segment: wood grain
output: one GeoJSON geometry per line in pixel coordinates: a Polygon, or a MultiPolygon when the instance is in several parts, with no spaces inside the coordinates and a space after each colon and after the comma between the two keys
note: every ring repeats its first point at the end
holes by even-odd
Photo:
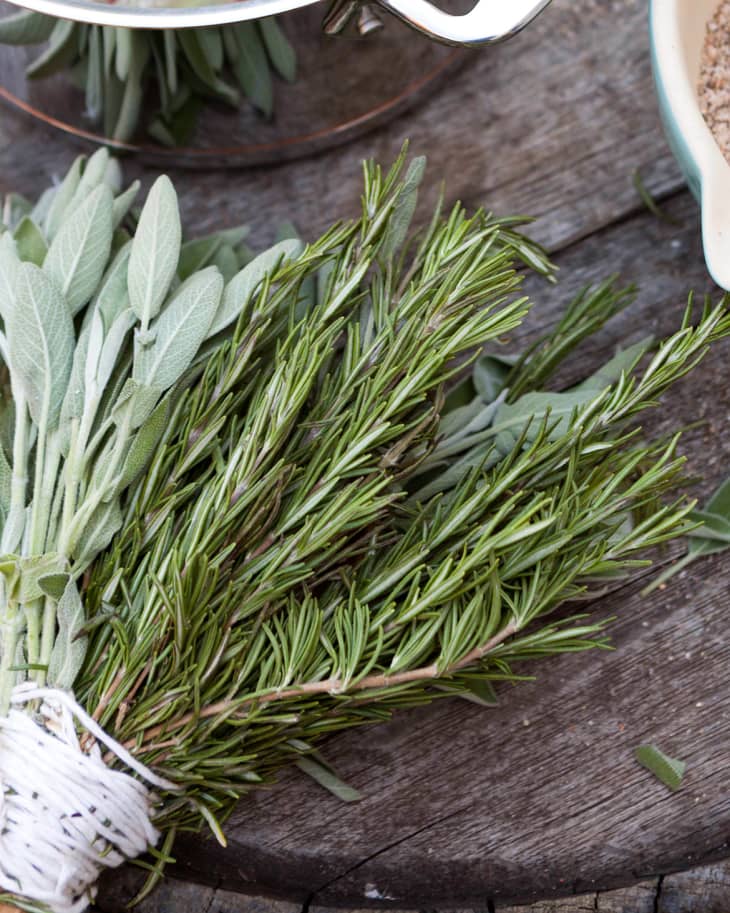
{"type": "MultiPolygon", "coordinates": [[[[516,903],[577,892],[600,898],[602,890],[726,855],[730,821],[726,746],[730,735],[727,622],[730,592],[725,559],[721,557],[695,567],[649,599],[638,598],[639,582],[615,592],[592,607],[596,613],[619,616],[611,629],[616,652],[565,657],[540,668],[537,682],[500,690],[501,706],[488,712],[459,701],[403,714],[377,730],[340,735],[325,750],[341,775],[365,795],[361,803],[344,806],[295,771],[285,771],[278,786],[247,797],[229,827],[229,850],[195,836],[179,840],[177,874],[212,888],[186,888],[187,900],[160,891],[150,911],[181,909],[209,913],[222,891],[263,892],[295,904],[500,910],[516,903]],[[685,787],[671,795],[632,759],[633,747],[648,740],[689,762],[685,787]]],[[[517,40],[485,52],[425,105],[353,146],[307,160],[239,175],[173,172],[189,223],[199,231],[248,219],[259,244],[271,239],[276,222],[291,217],[307,235],[356,210],[358,160],[365,155],[391,160],[405,137],[431,157],[431,179],[424,206],[432,202],[438,177],[448,175],[448,197],[503,212],[526,211],[538,216],[532,232],[558,254],[564,279],[557,288],[531,283],[537,309],[513,345],[554,319],[568,296],[584,283],[617,271],[642,286],[636,307],[614,322],[573,361],[566,374],[578,377],[620,342],[670,330],[679,320],[689,288],[709,289],[700,249],[697,212],[662,139],[651,86],[642,0],[558,0],[517,40]],[[630,177],[638,167],[651,191],[665,198],[679,228],[659,221],[643,211],[630,177]]],[[[702,496],[730,467],[728,346],[718,347],[651,425],[657,432],[700,421],[684,441],[702,496]]],[[[48,178],[63,171],[75,149],[69,141],[4,111],[0,126],[0,189],[35,193],[48,178]]],[[[118,912],[139,884],[139,872],[128,868],[104,883],[98,909],[118,912]]],[[[150,181],[151,173],[130,161],[126,171],[150,181]]]]}

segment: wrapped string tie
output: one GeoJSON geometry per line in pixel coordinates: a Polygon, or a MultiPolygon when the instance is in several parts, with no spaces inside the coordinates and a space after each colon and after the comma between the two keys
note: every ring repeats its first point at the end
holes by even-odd
{"type": "Polygon", "coordinates": [[[160,835],[151,822],[151,811],[157,799],[144,783],[127,773],[109,768],[103,761],[99,744],[105,745],[129,770],[159,790],[176,790],[175,784],[155,775],[112,738],[65,692],[25,682],[13,690],[10,713],[0,720],[0,889],[48,906],[55,913],[82,913],[95,898],[95,885],[104,869],[114,868],[138,856],[157,843],[160,835]],[[82,750],[77,733],[77,724],[96,739],[90,751],[82,750]],[[34,700],[43,701],[35,718],[17,707],[34,700]]]}

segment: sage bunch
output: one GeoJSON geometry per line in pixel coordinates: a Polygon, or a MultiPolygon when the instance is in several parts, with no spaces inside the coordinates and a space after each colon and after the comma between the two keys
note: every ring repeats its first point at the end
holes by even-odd
{"type": "Polygon", "coordinates": [[[201,105],[213,101],[236,109],[246,98],[264,117],[272,116],[274,105],[274,75],[290,82],[296,79],[296,55],[275,17],[219,27],[173,30],[137,30],[64,21],[32,11],[20,11],[0,20],[0,43],[17,46],[42,44],[46,45],[25,71],[28,79],[43,79],[66,70],[75,84],[85,93],[86,116],[101,127],[107,138],[124,143],[137,136],[141,117],[149,114],[144,102],[151,90],[158,96],[158,109],[144,126],[151,137],[164,145],[173,146],[190,142],[201,105]]]}
{"type": "Polygon", "coordinates": [[[246,229],[234,229],[216,238],[181,246],[181,229],[175,192],[167,177],[156,181],[141,212],[133,240],[121,226],[135,198],[139,186],[121,190],[118,164],[102,149],[86,162],[79,157],[63,180],[32,207],[14,195],[6,200],[0,246],[0,312],[3,322],[0,350],[9,378],[11,397],[5,400],[2,419],[8,448],[0,450],[1,579],[3,616],[0,667],[0,712],[7,712],[10,692],[20,677],[32,676],[40,683],[71,689],[83,661],[86,640],[80,634],[85,617],[77,581],[123,525],[122,503],[127,490],[140,475],[177,392],[195,366],[217,343],[212,338],[238,315],[228,299],[223,304],[225,280],[239,270],[238,248],[246,229]]]}
{"type": "Polygon", "coordinates": [[[5,463],[2,674],[5,688],[31,676],[74,691],[77,701],[134,757],[178,788],[162,796],[155,822],[166,833],[151,880],[159,875],[179,830],[207,825],[224,844],[224,821],[238,799],[290,762],[309,756],[330,732],[385,720],[395,709],[455,694],[488,703],[493,682],[522,678],[521,662],[606,645],[605,621],[556,608],[587,597],[647,564],[646,552],[686,531],[692,504],[678,493],[684,472],[676,441],[640,433],[638,418],[720,338],[730,334],[726,305],[687,312],[674,335],[628,348],[570,391],[550,391],[556,370],[575,346],[631,302],[631,292],[610,282],[577,296],[556,328],[519,356],[505,357],[501,347],[532,307],[521,290],[525,270],[552,276],[548,257],[519,231],[521,221],[439,208],[424,231],[410,230],[425,162],[400,158],[389,172],[366,163],[361,214],[306,246],[289,239],[249,262],[237,231],[181,246],[176,202],[170,183],[161,178],[148,197],[131,240],[113,227],[129,205],[112,162],[100,154],[33,206],[9,197],[2,238],[4,291],[4,310],[3,356],[10,373],[5,463]],[[45,370],[31,377],[14,338],[24,333],[45,370]],[[43,346],[43,328],[64,326],[66,346],[43,346]],[[92,212],[105,212],[103,230],[88,231],[92,212]]]}

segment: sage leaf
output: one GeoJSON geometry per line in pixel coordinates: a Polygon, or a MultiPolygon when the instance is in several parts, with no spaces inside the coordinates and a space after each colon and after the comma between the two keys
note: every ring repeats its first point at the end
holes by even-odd
{"type": "Polygon", "coordinates": [[[386,261],[391,260],[400,250],[408,233],[417,205],[419,187],[424,176],[426,165],[426,158],[422,156],[413,159],[409,166],[397,199],[382,242],[381,253],[386,261]]]}
{"type": "Polygon", "coordinates": [[[265,49],[255,24],[250,21],[227,26],[235,36],[239,55],[232,64],[237,79],[243,91],[253,104],[267,117],[271,116],[273,109],[273,85],[265,49]]]}
{"type": "Polygon", "coordinates": [[[42,43],[49,39],[56,23],[56,18],[38,13],[25,10],[0,19],[0,43],[12,45],[33,45],[42,43]]]}
{"type": "Polygon", "coordinates": [[[98,392],[103,391],[109,381],[125,344],[130,337],[130,331],[136,322],[136,316],[131,309],[126,309],[117,316],[102,344],[96,372],[96,381],[98,392]]]}
{"type": "Polygon", "coordinates": [[[472,378],[475,389],[484,402],[489,403],[494,402],[504,389],[507,384],[512,368],[518,360],[518,356],[497,355],[492,353],[481,357],[476,360],[472,373],[472,378]]]}
{"type": "Polygon", "coordinates": [[[26,216],[21,221],[13,234],[19,258],[24,261],[32,262],[38,266],[42,266],[47,253],[47,248],[45,240],[40,230],[30,217],[26,216]]]}
{"type": "Polygon", "coordinates": [[[239,259],[234,249],[229,245],[224,244],[218,250],[212,259],[212,263],[219,271],[223,279],[226,284],[233,280],[239,271],[239,259]]]}
{"type": "Polygon", "coordinates": [[[110,189],[104,185],[99,185],[75,211],[65,220],[50,246],[44,265],[44,270],[58,285],[66,299],[68,307],[72,315],[76,314],[91,297],[100,280],[110,253],[112,240],[112,195],[110,189]]]}
{"type": "MultiPolygon", "coordinates": [[[[15,229],[23,218],[27,216],[33,217],[32,213],[35,207],[25,198],[21,195],[13,192],[6,194],[2,210],[2,219],[5,224],[11,231],[15,229]]],[[[37,224],[42,220],[33,219],[37,224]]],[[[2,228],[0,225],[0,233],[2,233],[2,228]]]]}
{"type": "Polygon", "coordinates": [[[357,790],[341,780],[330,766],[321,760],[310,755],[300,758],[296,763],[297,767],[321,786],[341,801],[349,803],[360,801],[363,797],[357,790]]]}
{"type": "Polygon", "coordinates": [[[139,428],[133,440],[124,462],[119,481],[119,490],[122,490],[133,483],[146,468],[151,460],[167,426],[170,412],[170,405],[169,400],[166,396],[156,407],[139,428]]]}
{"type": "Polygon", "coordinates": [[[690,537],[711,539],[719,542],[723,542],[730,545],[730,520],[717,514],[711,513],[705,510],[693,510],[690,515],[690,521],[703,524],[698,528],[691,530],[688,534],[690,537]]]}
{"type": "Polygon", "coordinates": [[[79,156],[75,160],[54,194],[46,219],[43,226],[47,240],[52,241],[62,222],[80,181],[83,165],[86,160],[84,156],[79,156]]]}
{"type": "Polygon", "coordinates": [[[30,603],[44,596],[44,590],[39,581],[46,576],[66,572],[66,562],[64,558],[55,552],[46,554],[18,558],[18,569],[19,575],[17,595],[18,600],[23,603],[30,603]]]}
{"type": "Polygon", "coordinates": [[[131,378],[127,378],[111,411],[113,421],[118,425],[128,424],[131,429],[139,428],[155,408],[163,391],[154,387],[147,386],[131,378]]]}
{"type": "Polygon", "coordinates": [[[117,497],[112,497],[107,500],[102,501],[92,515],[73,547],[74,556],[78,563],[86,565],[92,561],[95,557],[109,545],[117,531],[122,527],[123,517],[117,497]]]}
{"type": "Polygon", "coordinates": [[[0,235],[0,315],[5,322],[15,306],[16,298],[15,288],[17,271],[20,265],[15,243],[10,234],[0,235]]]}
{"type": "Polygon", "coordinates": [[[72,318],[64,300],[53,280],[34,264],[24,263],[18,268],[16,285],[17,302],[6,322],[13,382],[18,382],[26,397],[31,415],[36,424],[42,427],[45,420],[51,428],[58,421],[72,366],[75,338],[72,318]]]}
{"type": "Polygon", "coordinates": [[[217,28],[213,27],[196,29],[195,33],[200,49],[214,71],[218,71],[222,68],[224,60],[223,44],[220,32],[217,28]]]}
{"type": "Polygon", "coordinates": [[[619,380],[622,374],[628,374],[636,365],[641,358],[649,349],[653,343],[653,337],[648,336],[635,344],[620,351],[608,362],[592,375],[574,388],[574,390],[592,390],[600,392],[619,380]]]}
{"type": "Polygon", "coordinates": [[[45,226],[49,211],[59,189],[56,185],[48,188],[42,193],[37,202],[27,214],[40,226],[45,226]]]}
{"type": "Polygon", "coordinates": [[[153,325],[154,341],[148,346],[137,343],[135,350],[133,378],[144,385],[163,390],[169,389],[187,369],[209,332],[212,322],[220,303],[223,290],[223,280],[216,267],[208,267],[190,278],[183,283],[153,325]]]}
{"type": "Polygon", "coordinates": [[[128,275],[128,286],[131,306],[145,330],[159,312],[176,272],[180,253],[181,227],[176,193],[170,179],[162,175],[152,187],[143,208],[132,244],[128,275]]]}
{"type": "Polygon", "coordinates": [[[165,68],[168,88],[172,96],[178,92],[178,78],[175,31],[171,29],[162,31],[165,55],[165,68]]]}
{"type": "Polygon", "coordinates": [[[88,352],[91,323],[87,321],[81,329],[73,355],[72,367],[62,405],[59,423],[59,427],[61,434],[61,452],[66,456],[70,445],[71,422],[75,419],[80,419],[84,412],[85,398],[85,385],[84,378],[88,352]]]}
{"type": "Polygon", "coordinates": [[[0,524],[4,525],[10,509],[11,497],[12,469],[5,454],[4,450],[0,447],[0,524]]]}
{"type": "Polygon", "coordinates": [[[101,184],[106,182],[106,176],[110,161],[110,155],[106,147],[102,147],[92,154],[85,164],[81,176],[80,180],[69,206],[69,210],[74,210],[101,184]]]}
{"type": "Polygon", "coordinates": [[[547,418],[550,427],[549,440],[556,440],[567,432],[574,417],[591,402],[596,398],[596,390],[587,389],[561,393],[543,392],[534,392],[526,393],[513,403],[503,403],[494,419],[494,427],[508,426],[510,437],[517,439],[526,429],[526,439],[529,443],[534,440],[539,432],[543,420],[547,418]]]}
{"type": "Polygon", "coordinates": [[[218,311],[215,315],[208,333],[208,337],[214,336],[234,322],[249,303],[262,281],[278,269],[287,260],[293,260],[300,256],[305,247],[304,243],[296,238],[282,241],[260,254],[249,263],[228,283],[223,294],[218,311]]]}
{"type": "Polygon", "coordinates": [[[85,104],[85,115],[95,122],[100,116],[103,110],[103,73],[104,67],[101,28],[96,26],[91,26],[90,30],[88,54],[88,69],[86,81],[85,104]]]}
{"type": "Polygon", "coordinates": [[[77,44],[76,23],[68,20],[57,19],[50,36],[47,48],[34,60],[26,68],[26,75],[29,79],[38,78],[44,78],[58,72],[71,64],[76,56],[78,48],[77,44]]]}
{"type": "Polygon", "coordinates": [[[663,783],[673,791],[678,789],[681,785],[686,768],[686,763],[667,755],[654,745],[650,744],[644,744],[635,749],[635,758],[640,764],[651,772],[663,783]]]}
{"type": "Polygon", "coordinates": [[[118,315],[130,306],[127,278],[131,253],[131,241],[125,244],[117,253],[101,282],[99,291],[93,305],[99,310],[103,317],[105,330],[109,329],[118,315]]]}
{"type": "Polygon", "coordinates": [[[122,84],[126,82],[131,70],[133,50],[133,34],[131,29],[125,28],[119,28],[115,30],[116,34],[115,70],[117,77],[122,84]]]}
{"type": "Polygon", "coordinates": [[[56,608],[58,630],[48,667],[48,681],[54,688],[71,689],[82,667],[87,645],[87,638],[79,635],[83,628],[85,619],[83,604],[74,580],[69,576],[65,588],[56,608]]]}
{"type": "Polygon", "coordinates": [[[114,199],[112,211],[112,224],[115,229],[120,225],[128,213],[136,198],[141,185],[139,181],[135,180],[125,191],[114,199]]]}
{"type": "Polygon", "coordinates": [[[297,64],[296,53],[280,27],[275,17],[266,17],[258,20],[258,25],[269,57],[276,71],[281,77],[289,82],[294,82],[297,74],[297,64]]]}

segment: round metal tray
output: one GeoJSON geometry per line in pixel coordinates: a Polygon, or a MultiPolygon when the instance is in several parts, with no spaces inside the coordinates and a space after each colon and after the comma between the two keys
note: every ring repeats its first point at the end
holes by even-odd
{"type": "MultiPolygon", "coordinates": [[[[286,161],[346,142],[391,118],[432,94],[441,82],[473,56],[468,52],[431,43],[396,21],[389,21],[387,27],[365,38],[327,37],[321,32],[321,8],[314,5],[289,14],[280,19],[298,54],[299,77],[294,84],[277,82],[274,117],[267,121],[245,101],[238,111],[211,103],[202,108],[192,140],[186,147],[162,147],[145,135],[144,125],[153,115],[157,101],[150,97],[149,112],[143,112],[139,137],[129,143],[114,142],[102,135],[84,113],[84,96],[64,73],[38,81],[25,78],[25,65],[39,53],[39,48],[0,48],[0,98],[27,114],[88,143],[105,144],[119,152],[131,152],[158,166],[180,165],[193,168],[236,167],[286,161]]],[[[0,4],[0,14],[7,13],[8,4],[0,4]]]]}

